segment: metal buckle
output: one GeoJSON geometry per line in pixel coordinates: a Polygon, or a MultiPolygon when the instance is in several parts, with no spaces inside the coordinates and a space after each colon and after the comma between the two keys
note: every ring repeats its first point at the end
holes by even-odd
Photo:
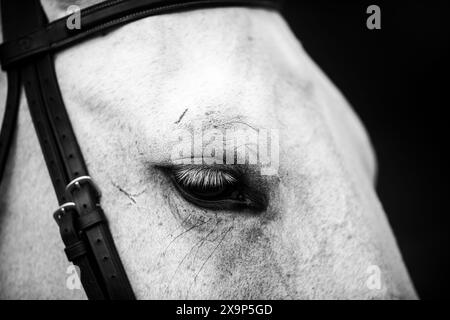
{"type": "Polygon", "coordinates": [[[66,186],[65,191],[65,195],[67,199],[71,199],[71,191],[75,188],[80,189],[80,183],[88,182],[95,190],[99,199],[101,196],[101,192],[99,188],[92,178],[89,176],[81,176],[73,180],[66,186]]]}
{"type": "Polygon", "coordinates": [[[54,220],[55,219],[58,224],[61,219],[63,214],[64,214],[67,209],[71,209],[76,210],[76,206],[74,202],[67,202],[63,204],[53,213],[54,220]]]}

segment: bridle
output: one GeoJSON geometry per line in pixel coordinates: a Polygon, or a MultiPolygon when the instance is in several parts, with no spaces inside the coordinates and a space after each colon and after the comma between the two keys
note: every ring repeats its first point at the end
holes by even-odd
{"type": "Polygon", "coordinates": [[[279,1],[271,0],[109,0],[84,9],[80,11],[81,28],[68,29],[66,16],[49,24],[39,0],[2,0],[1,5],[4,43],[0,45],[0,61],[3,69],[7,71],[7,79],[8,88],[5,112],[0,135],[0,182],[3,175],[14,133],[20,101],[21,86],[24,85],[26,95],[33,122],[60,207],[53,213],[59,228],[68,260],[79,267],[81,282],[89,299],[136,299],[117,251],[104,214],[100,205],[101,192],[89,174],[70,122],[60,91],[55,72],[53,54],[57,51],[75,44],[89,37],[97,36],[110,29],[149,16],[199,8],[233,6],[261,7],[278,9],[279,1]]]}

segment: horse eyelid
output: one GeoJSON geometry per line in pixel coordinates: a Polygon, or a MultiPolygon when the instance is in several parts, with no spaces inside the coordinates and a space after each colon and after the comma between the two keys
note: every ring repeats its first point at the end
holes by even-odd
{"type": "Polygon", "coordinates": [[[204,189],[231,186],[237,183],[239,179],[236,174],[231,172],[228,170],[223,170],[219,168],[206,166],[183,166],[173,169],[173,174],[176,180],[181,184],[187,187],[204,188],[204,189]]]}

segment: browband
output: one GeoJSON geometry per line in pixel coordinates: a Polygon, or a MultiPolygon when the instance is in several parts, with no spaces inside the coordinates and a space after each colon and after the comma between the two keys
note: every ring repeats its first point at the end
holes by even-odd
{"type": "Polygon", "coordinates": [[[60,207],[54,212],[54,217],[59,227],[68,260],[72,262],[80,268],[80,277],[85,291],[89,299],[136,299],[117,251],[104,214],[100,205],[101,192],[90,176],[61,96],[54,68],[53,53],[98,33],[148,16],[198,8],[233,6],[240,6],[278,8],[279,1],[259,0],[197,0],[193,1],[157,0],[112,0],[103,2],[80,11],[81,29],[68,30],[65,17],[49,23],[39,0],[1,0],[1,7],[4,43],[0,47],[0,60],[3,69],[7,70],[8,86],[6,106],[0,136],[0,183],[5,168],[16,122],[20,99],[21,85],[24,86],[32,119],[58,200],[60,207]]]}

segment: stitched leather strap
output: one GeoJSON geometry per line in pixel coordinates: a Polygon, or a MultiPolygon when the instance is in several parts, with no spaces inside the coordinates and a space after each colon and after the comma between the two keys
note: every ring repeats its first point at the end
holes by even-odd
{"type": "Polygon", "coordinates": [[[3,175],[7,161],[13,138],[15,125],[16,125],[20,101],[20,89],[21,89],[19,72],[12,70],[7,73],[7,85],[8,89],[5,109],[3,119],[3,124],[0,133],[0,182],[2,181],[3,175]]]}
{"type": "Polygon", "coordinates": [[[89,229],[91,227],[106,220],[103,212],[102,212],[99,208],[95,210],[95,209],[86,214],[79,216],[78,221],[78,229],[81,230],[85,231],[89,229]]]}
{"type": "MultiPolygon", "coordinates": [[[[20,73],[16,70],[10,70],[7,74],[7,89],[8,87],[5,110],[3,117],[2,127],[0,133],[0,182],[2,181],[3,175],[8,157],[14,134],[14,129],[16,124],[18,111],[19,109],[21,85],[20,80],[20,73]]],[[[8,19],[5,15],[5,11],[15,16],[20,14],[17,7],[13,8],[8,8],[2,0],[1,5],[2,19],[3,25],[2,29],[3,37],[3,41],[10,41],[22,36],[26,33],[19,21],[8,19]],[[4,23],[6,18],[8,23],[4,23]]]]}
{"type": "MultiPolygon", "coordinates": [[[[22,76],[24,80],[27,97],[30,102],[30,109],[38,135],[42,136],[41,145],[45,156],[47,152],[46,159],[60,203],[70,200],[74,202],[78,213],[80,217],[91,215],[93,211],[100,211],[99,202],[99,196],[96,190],[89,183],[80,183],[78,188],[67,194],[64,187],[72,180],[80,176],[88,176],[88,172],[78,145],[61,97],[54,72],[52,58],[47,54],[38,58],[32,66],[26,66],[23,70],[22,76]]],[[[82,235],[89,246],[95,260],[90,262],[98,267],[98,276],[106,289],[104,296],[109,299],[133,299],[134,296],[104,218],[103,220],[85,231],[82,235]],[[103,262],[103,257],[107,257],[108,263],[103,262]]]]}
{"type": "Polygon", "coordinates": [[[88,298],[94,300],[100,300],[105,299],[104,292],[105,290],[103,285],[98,282],[98,272],[90,262],[92,258],[88,248],[85,243],[81,238],[75,226],[75,219],[78,214],[73,204],[62,208],[54,213],[54,217],[59,227],[61,236],[66,247],[64,250],[68,259],[80,268],[80,272],[79,276],[88,298]]]}
{"type": "MultiPolygon", "coordinates": [[[[88,172],[75,136],[60,93],[54,69],[53,58],[49,53],[45,53],[28,62],[21,65],[20,70],[32,118],[59,202],[63,204],[69,200],[75,203],[75,211],[79,217],[91,216],[94,211],[101,212],[98,191],[89,183],[78,183],[76,188],[66,193],[66,184],[80,176],[88,176],[88,172]]],[[[68,248],[69,256],[80,267],[82,283],[89,298],[94,299],[134,299],[134,295],[121,262],[105,219],[102,219],[84,231],[76,229],[80,233],[77,241],[68,238],[69,234],[61,231],[62,238],[68,248]],[[82,240],[89,254],[76,257],[72,255],[73,245],[82,240]]],[[[15,0],[3,1],[3,9],[9,13],[3,15],[5,24],[14,19],[27,21],[21,28],[28,32],[41,28],[47,24],[46,18],[38,0],[28,0],[25,5],[15,0]],[[18,12],[17,7],[22,9],[20,16],[12,17],[9,12],[18,12]]]]}

